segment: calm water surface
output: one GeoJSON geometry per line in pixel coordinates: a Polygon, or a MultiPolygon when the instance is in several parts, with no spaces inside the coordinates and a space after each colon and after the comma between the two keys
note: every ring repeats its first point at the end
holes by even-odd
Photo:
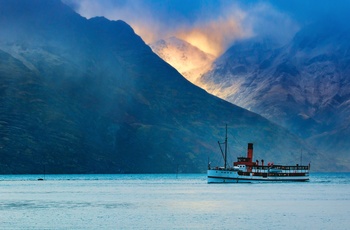
{"type": "Polygon", "coordinates": [[[310,182],[296,183],[221,184],[207,184],[205,174],[134,175],[46,175],[44,181],[38,181],[38,175],[0,175],[0,229],[350,229],[350,173],[312,173],[310,182]]]}

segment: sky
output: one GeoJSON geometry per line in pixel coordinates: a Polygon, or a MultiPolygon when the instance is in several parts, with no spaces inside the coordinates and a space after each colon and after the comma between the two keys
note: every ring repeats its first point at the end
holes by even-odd
{"type": "Polygon", "coordinates": [[[111,20],[122,20],[129,24],[142,39],[148,44],[174,36],[182,39],[215,56],[219,56],[237,40],[266,35],[272,36],[278,41],[283,43],[291,39],[301,26],[312,22],[321,17],[331,17],[348,14],[350,7],[350,1],[344,0],[268,0],[264,1],[260,0],[62,0],[82,16],[89,18],[96,16],[103,16],[111,20]]]}

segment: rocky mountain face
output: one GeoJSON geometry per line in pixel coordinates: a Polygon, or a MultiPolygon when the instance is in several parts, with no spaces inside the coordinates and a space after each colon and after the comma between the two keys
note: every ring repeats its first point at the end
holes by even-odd
{"type": "Polygon", "coordinates": [[[202,83],[207,91],[214,93],[237,105],[259,114],[285,127],[315,146],[343,166],[338,169],[349,169],[350,156],[348,152],[350,145],[350,124],[349,120],[350,110],[350,33],[349,27],[336,21],[322,21],[302,28],[289,43],[283,46],[278,46],[269,39],[255,38],[239,42],[234,45],[213,64],[213,68],[201,78],[202,83]]]}
{"type": "Polygon", "coordinates": [[[277,163],[299,163],[300,148],[310,153],[302,159],[306,162],[312,161],[315,170],[324,169],[323,156],[294,135],[264,118],[209,94],[186,80],[175,69],[158,57],[124,21],[111,21],[100,17],[87,20],[57,0],[0,0],[0,168],[0,173],[43,173],[43,168],[48,173],[157,173],[188,172],[205,172],[209,156],[213,165],[222,163],[221,155],[216,142],[223,139],[225,123],[229,125],[229,141],[232,158],[241,155],[245,155],[246,142],[255,142],[255,158],[271,159],[277,163]]]}
{"type": "Polygon", "coordinates": [[[204,52],[198,48],[183,40],[175,37],[171,37],[169,38],[160,40],[150,45],[151,49],[164,60],[171,65],[181,73],[186,79],[199,86],[201,86],[198,80],[203,74],[209,71],[213,62],[215,58],[213,55],[204,52]]]}

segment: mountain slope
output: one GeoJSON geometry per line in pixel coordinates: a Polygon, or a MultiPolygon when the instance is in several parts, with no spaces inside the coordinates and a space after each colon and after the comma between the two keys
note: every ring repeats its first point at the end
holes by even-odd
{"type": "Polygon", "coordinates": [[[215,59],[213,55],[204,52],[198,48],[192,45],[185,41],[175,37],[169,37],[171,38],[160,40],[150,45],[153,51],[158,55],[164,60],[171,65],[176,69],[191,82],[197,85],[200,82],[196,81],[205,73],[210,70],[211,65],[214,60],[215,59]]]}
{"type": "Polygon", "coordinates": [[[338,26],[333,22],[318,22],[302,29],[289,44],[283,47],[276,46],[271,41],[254,39],[238,43],[233,46],[213,64],[213,69],[203,76],[201,80],[209,92],[215,92],[231,102],[260,114],[282,125],[303,138],[308,138],[308,141],[335,158],[341,164],[345,165],[350,159],[346,150],[350,142],[349,135],[349,112],[350,70],[348,65],[350,58],[350,35],[348,27],[338,26]],[[339,152],[335,153],[333,149],[343,149],[339,152]]]}
{"type": "Polygon", "coordinates": [[[230,137],[235,155],[244,153],[246,142],[254,142],[256,146],[256,156],[282,163],[298,162],[300,147],[307,150],[305,161],[313,159],[316,170],[322,168],[321,156],[295,136],[258,115],[250,112],[211,95],[187,81],[173,68],[157,56],[134,32],[127,24],[121,21],[110,21],[104,18],[84,19],[59,1],[29,0],[20,0],[8,1],[0,0],[1,17],[0,22],[2,29],[0,33],[0,110],[0,155],[0,173],[42,173],[44,167],[47,173],[137,173],[175,172],[177,168],[182,172],[205,172],[208,156],[220,163],[220,155],[216,143],[224,134],[224,125],[228,124],[235,138],[230,137]]]}

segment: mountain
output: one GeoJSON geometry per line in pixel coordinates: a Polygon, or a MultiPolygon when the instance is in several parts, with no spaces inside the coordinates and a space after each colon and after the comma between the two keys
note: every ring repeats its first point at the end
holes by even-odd
{"type": "Polygon", "coordinates": [[[171,37],[167,39],[162,39],[154,43],[150,44],[151,49],[164,60],[171,65],[176,69],[191,82],[197,85],[201,83],[197,81],[202,75],[210,70],[211,65],[215,58],[213,55],[206,53],[198,48],[183,40],[175,37],[171,37]]]}
{"type": "Polygon", "coordinates": [[[89,19],[83,18],[67,6],[56,0],[0,0],[0,156],[0,173],[43,173],[44,169],[48,173],[161,173],[184,172],[205,172],[209,156],[213,165],[222,162],[220,151],[218,151],[217,141],[223,139],[225,123],[229,126],[230,153],[235,155],[245,155],[246,142],[255,142],[256,158],[272,159],[277,163],[299,162],[300,149],[304,149],[305,162],[311,161],[315,170],[325,169],[324,157],[294,135],[257,114],[248,111],[209,94],[186,80],[172,67],[160,58],[136,35],[131,27],[122,21],[110,21],[101,17],[89,19]]]}
{"type": "Polygon", "coordinates": [[[229,101],[259,114],[285,127],[306,140],[348,169],[350,158],[348,151],[350,140],[350,69],[348,64],[350,60],[350,33],[349,27],[336,21],[328,20],[308,25],[301,29],[289,43],[283,46],[279,46],[270,39],[254,38],[238,42],[214,62],[212,70],[202,76],[201,80],[207,91],[214,92],[229,101]]]}

